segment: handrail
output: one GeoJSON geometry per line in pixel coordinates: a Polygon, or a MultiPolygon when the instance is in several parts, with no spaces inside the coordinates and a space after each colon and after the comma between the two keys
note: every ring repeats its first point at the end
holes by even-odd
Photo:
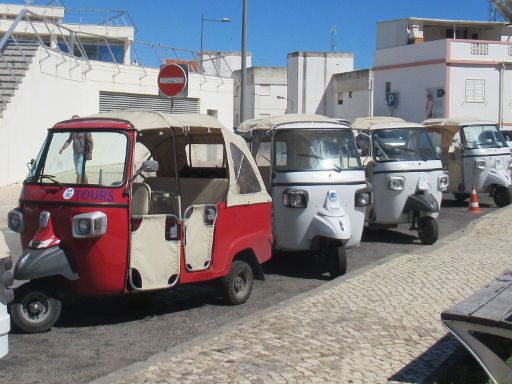
{"type": "Polygon", "coordinates": [[[17,16],[13,21],[10,27],[4,35],[0,41],[0,52],[3,52],[5,46],[10,37],[13,33],[20,21],[24,18],[28,11],[27,9],[23,9],[17,16]]]}
{"type": "MultiPolygon", "coordinates": [[[[92,65],[83,44],[83,38],[99,41],[103,43],[110,57],[110,61],[117,69],[114,78],[121,73],[120,63],[115,56],[112,45],[118,43],[124,45],[125,51],[131,49],[131,54],[136,60],[137,66],[142,72],[140,80],[148,75],[145,64],[140,60],[151,61],[150,56],[157,60],[156,65],[149,65],[149,67],[157,67],[165,62],[166,55],[162,55],[162,50],[168,51],[171,56],[179,60],[199,62],[199,52],[187,49],[173,47],[169,45],[111,37],[83,31],[78,31],[69,26],[56,22],[52,19],[36,13],[25,8],[16,17],[9,28],[0,41],[0,56],[9,41],[13,41],[27,63],[24,53],[13,34],[21,21],[25,21],[32,30],[37,42],[45,51],[47,55],[41,61],[51,57],[50,51],[58,52],[67,56],[73,57],[78,63],[73,68],[79,67],[79,59],[84,60],[88,68],[81,72],[85,74],[93,69],[92,65]],[[44,25],[50,39],[50,48],[45,42],[35,25],[44,25]],[[136,46],[145,46],[151,49],[151,56],[141,55],[136,46]],[[30,16],[35,16],[38,20],[32,20],[30,16]],[[58,42],[63,41],[64,47],[58,42]]],[[[199,73],[206,79],[207,74],[221,76],[220,69],[214,61],[221,58],[230,72],[231,70],[225,56],[217,55],[213,56],[209,54],[207,58],[202,61],[206,62],[211,61],[212,73],[199,73]]],[[[130,17],[129,12],[117,15],[130,17]]],[[[108,25],[113,18],[109,18],[104,22],[108,25]]],[[[130,65],[129,61],[125,63],[123,58],[123,64],[130,65]]]]}

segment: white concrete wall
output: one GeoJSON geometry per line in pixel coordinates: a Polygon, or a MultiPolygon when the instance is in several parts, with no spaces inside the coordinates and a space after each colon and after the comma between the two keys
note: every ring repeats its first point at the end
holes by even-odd
{"type": "Polygon", "coordinates": [[[375,55],[375,67],[394,65],[403,65],[401,64],[445,59],[447,56],[447,40],[445,39],[419,44],[407,45],[384,49],[377,49],[375,55]]]}
{"type": "MultiPolygon", "coordinates": [[[[464,66],[452,66],[450,69],[450,84],[449,103],[450,107],[449,112],[451,117],[471,117],[494,121],[498,122],[499,116],[499,71],[498,67],[464,66]],[[485,99],[483,103],[471,103],[466,100],[466,79],[480,79],[485,80],[485,99]]],[[[511,117],[510,110],[511,96],[510,92],[507,92],[507,99],[505,103],[508,105],[506,116],[511,117]]],[[[509,82],[509,89],[511,83],[509,82]]]]}
{"type": "Polygon", "coordinates": [[[288,96],[293,102],[293,113],[306,113],[327,114],[329,107],[328,94],[332,93],[332,77],[334,74],[352,71],[354,67],[354,59],[353,54],[344,53],[318,52],[296,52],[288,55],[288,83],[290,86],[288,89],[288,96]]]}
{"type": "Polygon", "coordinates": [[[331,108],[331,109],[327,115],[330,117],[348,119],[346,120],[352,121],[359,117],[367,117],[372,115],[370,91],[368,90],[359,90],[357,91],[352,91],[352,97],[349,97],[349,92],[343,92],[343,104],[338,104],[337,97],[331,108]]]}
{"type": "MultiPolygon", "coordinates": [[[[27,173],[26,163],[36,156],[46,134],[46,130],[60,120],[69,119],[74,113],[83,116],[99,112],[99,92],[104,91],[154,95],[158,95],[157,81],[158,69],[146,69],[146,77],[141,67],[119,65],[120,73],[113,63],[91,62],[93,69],[84,75],[85,63],[81,60],[70,60],[67,56],[50,51],[50,57],[44,49],[40,48],[27,73],[0,120],[0,130],[2,137],[0,144],[0,185],[5,185],[23,179],[27,173]]],[[[233,83],[231,79],[223,79],[215,77],[191,74],[189,80],[189,98],[200,98],[200,113],[206,114],[208,109],[217,110],[219,119],[226,127],[232,127],[233,109],[233,83]]]]}
{"type": "Polygon", "coordinates": [[[510,61],[512,57],[512,52],[509,47],[512,47],[512,43],[508,44],[502,43],[490,43],[473,41],[469,42],[458,40],[450,42],[450,60],[456,60],[489,61],[494,61],[501,62],[510,61]],[[481,49],[480,53],[484,52],[483,48],[487,47],[487,54],[472,54],[472,49],[477,47],[481,49]]]}
{"type": "Polygon", "coordinates": [[[377,23],[376,30],[376,48],[379,49],[389,48],[398,46],[407,45],[408,39],[408,33],[407,29],[409,24],[409,20],[403,19],[402,20],[398,20],[381,22],[377,23]]]}
{"type": "Polygon", "coordinates": [[[426,93],[427,88],[444,88],[445,84],[446,70],[444,64],[431,65],[374,71],[374,115],[393,116],[403,118],[408,121],[419,122],[423,121],[426,116],[426,93]],[[398,107],[392,112],[387,105],[385,82],[391,82],[391,92],[398,92],[398,107]]]}

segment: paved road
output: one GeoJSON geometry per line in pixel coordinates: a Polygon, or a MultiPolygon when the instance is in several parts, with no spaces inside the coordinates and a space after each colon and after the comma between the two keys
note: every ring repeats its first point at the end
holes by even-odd
{"type": "MultiPolygon", "coordinates": [[[[287,256],[273,259],[265,268],[267,278],[265,282],[256,281],[251,299],[244,306],[228,307],[223,305],[215,286],[209,285],[182,287],[167,293],[137,296],[122,300],[94,300],[66,303],[62,319],[50,332],[37,335],[11,334],[10,339],[10,354],[0,361],[0,382],[31,383],[84,383],[135,362],[144,360],[152,355],[230,322],[280,302],[324,283],[328,279],[314,264],[305,259],[287,256]]],[[[398,229],[365,233],[364,242],[358,249],[349,252],[349,270],[356,270],[394,253],[407,253],[423,248],[415,234],[404,225],[398,229]]],[[[467,204],[459,204],[454,201],[447,201],[439,219],[441,237],[463,228],[470,221],[478,216],[467,212],[467,204]]],[[[484,214],[495,209],[490,199],[482,198],[481,203],[484,214]]]]}

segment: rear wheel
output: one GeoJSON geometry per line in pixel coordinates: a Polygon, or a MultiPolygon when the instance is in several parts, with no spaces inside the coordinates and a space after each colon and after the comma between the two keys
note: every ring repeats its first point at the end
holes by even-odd
{"type": "Polygon", "coordinates": [[[253,283],[253,275],[252,270],[249,264],[240,260],[235,260],[232,264],[229,273],[224,277],[221,280],[225,295],[226,301],[231,305],[238,305],[247,301],[251,294],[253,283]]]}
{"type": "Polygon", "coordinates": [[[496,205],[501,208],[511,204],[511,202],[512,198],[510,189],[506,187],[497,187],[494,193],[494,194],[493,198],[496,205]]]}
{"type": "Polygon", "coordinates": [[[15,293],[15,301],[9,306],[11,319],[16,327],[20,330],[27,333],[39,333],[47,331],[57,322],[61,314],[62,306],[60,300],[52,296],[44,290],[30,287],[26,287],[15,293]]]}
{"type": "Polygon", "coordinates": [[[418,234],[419,238],[423,244],[428,245],[432,245],[437,241],[439,234],[439,230],[437,222],[434,218],[426,216],[420,219],[418,229],[418,234]]]}
{"type": "Polygon", "coordinates": [[[345,274],[347,269],[347,256],[345,248],[342,246],[334,245],[330,245],[327,250],[327,254],[329,266],[329,273],[332,279],[341,276],[345,274]]]}

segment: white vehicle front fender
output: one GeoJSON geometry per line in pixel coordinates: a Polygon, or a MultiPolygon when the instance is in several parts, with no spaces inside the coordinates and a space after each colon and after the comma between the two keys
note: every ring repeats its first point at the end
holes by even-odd
{"type": "Polygon", "coordinates": [[[487,188],[492,186],[493,185],[508,187],[511,185],[511,180],[510,176],[506,173],[501,171],[497,172],[498,171],[491,170],[488,174],[485,181],[484,187],[487,188]]]}
{"type": "Polygon", "coordinates": [[[345,241],[349,240],[352,236],[352,229],[348,215],[338,216],[327,216],[320,214],[316,214],[311,222],[308,232],[312,236],[307,236],[312,239],[317,236],[334,239],[345,241]]]}

